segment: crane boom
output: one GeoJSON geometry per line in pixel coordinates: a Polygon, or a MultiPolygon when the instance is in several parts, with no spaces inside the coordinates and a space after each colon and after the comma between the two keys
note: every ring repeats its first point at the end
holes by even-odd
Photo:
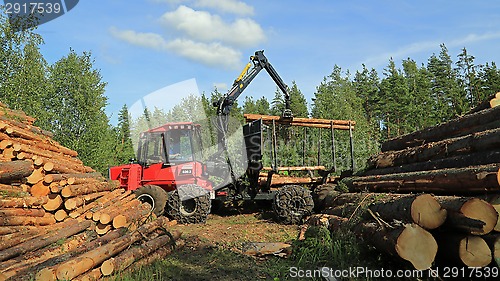
{"type": "Polygon", "coordinates": [[[228,115],[234,103],[241,94],[262,69],[265,69],[284,95],[285,101],[285,108],[282,115],[283,118],[292,118],[293,116],[290,106],[290,98],[288,86],[283,81],[272,65],[269,62],[262,49],[261,51],[256,51],[254,55],[250,57],[250,62],[245,67],[239,76],[234,82],[231,89],[213,105],[217,107],[217,115],[228,115]]]}

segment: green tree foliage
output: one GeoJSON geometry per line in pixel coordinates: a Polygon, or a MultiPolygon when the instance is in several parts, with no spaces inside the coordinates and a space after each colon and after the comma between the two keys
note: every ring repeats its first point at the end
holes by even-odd
{"type": "Polygon", "coordinates": [[[106,83],[102,81],[99,71],[93,68],[93,61],[90,53],[85,52],[80,55],[71,50],[69,54],[58,61],[50,68],[49,81],[53,88],[48,101],[47,111],[50,117],[50,121],[47,125],[48,129],[54,133],[55,139],[65,146],[78,151],[79,158],[86,164],[105,174],[108,167],[113,164],[114,154],[114,134],[104,110],[108,100],[104,95],[106,83]]]}
{"type": "Polygon", "coordinates": [[[125,104],[121,109],[118,115],[118,125],[115,129],[117,139],[115,145],[116,145],[115,150],[116,154],[115,155],[115,161],[117,164],[122,163],[126,163],[129,159],[134,158],[134,151],[131,136],[131,130],[130,117],[127,106],[125,104]]]}
{"type": "MultiPolygon", "coordinates": [[[[317,88],[313,102],[312,112],[312,116],[316,118],[336,119],[345,120],[352,120],[356,121],[354,136],[354,142],[356,165],[357,168],[363,168],[365,164],[365,159],[376,151],[378,146],[373,137],[374,133],[373,128],[368,121],[366,112],[363,106],[363,99],[356,94],[356,87],[350,78],[349,72],[344,73],[340,67],[335,65],[333,71],[329,76],[325,77],[323,81],[317,88]]],[[[335,133],[337,163],[337,167],[341,170],[349,169],[351,164],[349,135],[347,131],[337,131],[335,133]]],[[[332,158],[330,149],[332,145],[329,132],[322,132],[321,148],[322,154],[320,163],[333,165],[331,158],[332,158]]],[[[313,144],[318,142],[320,132],[318,132],[309,143],[313,144]]],[[[312,153],[317,153],[317,150],[311,149],[312,153]]]]}

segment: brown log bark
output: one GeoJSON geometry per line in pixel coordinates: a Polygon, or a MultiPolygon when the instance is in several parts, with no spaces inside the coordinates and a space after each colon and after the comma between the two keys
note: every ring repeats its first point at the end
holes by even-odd
{"type": "Polygon", "coordinates": [[[143,203],[141,204],[135,208],[131,209],[131,210],[118,215],[113,218],[112,224],[114,228],[127,227],[133,222],[141,220],[146,217],[151,213],[151,207],[148,203],[143,203]]]}
{"type": "Polygon", "coordinates": [[[103,275],[100,268],[96,268],[80,276],[79,276],[72,280],[74,281],[95,281],[101,279],[101,278],[103,275]]]}
{"type": "Polygon", "coordinates": [[[13,280],[30,278],[31,281],[34,277],[34,273],[38,270],[47,266],[48,265],[56,263],[59,258],[69,253],[73,252],[76,248],[92,238],[90,232],[83,232],[69,237],[63,241],[61,240],[56,243],[29,253],[8,260],[1,264],[0,269],[7,277],[13,280]]]}
{"type": "Polygon", "coordinates": [[[436,170],[450,168],[460,168],[470,166],[488,165],[489,164],[500,163],[500,150],[494,150],[482,151],[469,154],[453,156],[441,159],[431,160],[427,161],[389,167],[383,168],[370,169],[363,172],[360,176],[362,176],[392,174],[420,171],[436,170]]]}
{"type": "Polygon", "coordinates": [[[371,167],[382,168],[402,165],[431,160],[444,158],[452,156],[468,154],[477,151],[483,151],[491,149],[497,149],[500,145],[500,127],[492,130],[483,131],[460,137],[451,138],[436,142],[431,142],[418,146],[402,150],[384,152],[370,158],[369,162],[371,167]]]}
{"type": "Polygon", "coordinates": [[[482,193],[490,191],[500,191],[499,177],[498,173],[500,164],[489,164],[491,165],[474,166],[463,168],[453,168],[437,170],[412,172],[395,174],[354,177],[345,178],[341,181],[348,186],[350,191],[364,191],[366,190],[374,192],[431,192],[443,194],[463,194],[482,193]]]}
{"type": "MultiPolygon", "coordinates": [[[[157,228],[163,226],[166,222],[166,218],[161,217],[156,220],[142,226],[136,231],[126,235],[96,249],[85,253],[74,259],[72,259],[57,266],[55,277],[60,280],[70,280],[88,271],[113,256],[127,248],[129,246],[157,228]]],[[[49,278],[44,280],[50,280],[49,278]]]]}
{"type": "Polygon", "coordinates": [[[0,182],[10,182],[14,180],[18,180],[29,176],[34,170],[33,163],[30,161],[13,161],[9,162],[0,162],[0,182]]]}
{"type": "Polygon", "coordinates": [[[48,213],[43,216],[44,217],[22,216],[10,216],[0,217],[0,226],[12,226],[25,225],[42,226],[46,225],[55,224],[56,222],[54,215],[48,213]]]}
{"type": "Polygon", "coordinates": [[[47,198],[47,202],[43,204],[43,208],[48,211],[54,211],[58,209],[62,206],[63,202],[62,198],[60,195],[56,194],[50,194],[46,197],[42,197],[45,198],[47,198]]]}
{"type": "Polygon", "coordinates": [[[103,182],[99,183],[82,184],[76,185],[68,185],[64,187],[61,191],[61,195],[66,198],[98,192],[107,191],[111,191],[115,189],[116,185],[106,182],[103,182]]]}
{"type": "Polygon", "coordinates": [[[34,197],[26,196],[28,197],[14,198],[4,198],[0,199],[0,208],[36,208],[41,206],[47,203],[49,198],[45,197],[34,197]]]}
{"type": "Polygon", "coordinates": [[[9,234],[21,232],[28,231],[35,229],[35,230],[39,228],[40,227],[28,226],[7,226],[9,227],[0,226],[0,235],[7,235],[9,234]]]}
{"type": "MultiPolygon", "coordinates": [[[[374,246],[379,250],[393,255],[409,262],[418,270],[424,270],[430,268],[435,258],[438,248],[437,243],[432,235],[426,230],[415,224],[407,224],[393,228],[383,228],[375,223],[363,222],[357,224],[353,226],[344,223],[345,219],[340,218],[337,222],[332,224],[350,227],[358,236],[374,246]]],[[[335,219],[332,215],[329,219],[331,224],[335,219]]]]}
{"type": "MultiPolygon", "coordinates": [[[[132,248],[125,250],[115,257],[104,261],[100,268],[101,271],[104,276],[108,276],[114,273],[120,272],[124,270],[137,260],[141,258],[149,255],[159,248],[164,246],[168,243],[173,243],[171,237],[167,235],[162,235],[147,242],[132,248]]],[[[180,236],[180,233],[173,238],[177,240],[180,236]]]]}
{"type": "Polygon", "coordinates": [[[492,259],[491,251],[484,239],[478,236],[470,235],[461,235],[452,233],[443,234],[437,235],[437,240],[439,244],[439,257],[444,260],[446,260],[448,264],[452,263],[464,265],[468,267],[484,267],[491,263],[492,259]]]}
{"type": "Polygon", "coordinates": [[[334,198],[332,202],[328,202],[328,206],[335,207],[324,211],[326,214],[340,215],[348,217],[359,216],[369,218],[372,216],[366,211],[369,209],[376,215],[386,222],[399,221],[406,223],[413,223],[417,224],[425,229],[433,229],[437,228],[443,224],[447,217],[447,212],[433,196],[429,194],[406,194],[368,193],[344,193],[334,198]]]}
{"type": "Polygon", "coordinates": [[[91,225],[91,221],[86,221],[78,222],[74,220],[67,221],[69,222],[64,222],[65,225],[66,226],[54,232],[50,232],[37,238],[29,240],[25,242],[5,250],[0,251],[0,262],[16,256],[38,249],[44,247],[61,239],[67,238],[80,232],[86,229],[91,225]]]}
{"type": "MultiPolygon", "coordinates": [[[[334,125],[348,125],[350,124],[354,126],[357,122],[350,120],[332,120],[328,119],[308,118],[304,118],[294,117],[293,122],[303,123],[316,124],[330,124],[333,122],[334,125]]],[[[286,122],[286,120],[284,120],[279,116],[264,115],[256,114],[244,114],[244,118],[248,121],[253,121],[261,119],[266,122],[273,121],[281,121],[286,122]]]]}
{"type": "Polygon", "coordinates": [[[18,143],[14,142],[14,145],[19,145],[17,152],[23,152],[38,156],[43,158],[45,162],[49,160],[60,161],[61,163],[70,165],[70,168],[74,169],[76,167],[83,167],[83,162],[77,158],[72,156],[69,156],[60,152],[56,152],[49,150],[40,148],[32,143],[27,144],[25,143],[18,143]]]}
{"type": "Polygon", "coordinates": [[[124,204],[126,204],[136,198],[135,194],[129,194],[125,193],[117,197],[112,199],[97,208],[93,209],[92,219],[97,222],[100,221],[101,214],[105,213],[110,212],[115,209],[118,208],[124,204]]]}
{"type": "Polygon", "coordinates": [[[94,179],[105,180],[105,178],[98,172],[91,172],[89,173],[81,173],[61,174],[53,174],[53,180],[56,181],[66,180],[69,178],[89,178],[94,179]]]}
{"type": "Polygon", "coordinates": [[[448,217],[446,223],[449,226],[460,230],[466,233],[476,235],[483,235],[493,231],[498,219],[498,214],[491,204],[479,198],[447,196],[438,196],[436,198],[444,208],[448,210],[448,217]]]}
{"type": "Polygon", "coordinates": [[[498,121],[498,117],[500,114],[500,110],[499,106],[494,108],[488,109],[458,118],[442,124],[409,134],[398,137],[385,142],[382,145],[382,151],[399,150],[420,145],[426,143],[433,142],[452,137],[461,136],[477,132],[482,130],[481,126],[489,123],[498,121]]]}
{"type": "Polygon", "coordinates": [[[110,193],[110,191],[105,191],[101,192],[98,192],[80,196],[66,199],[64,203],[65,209],[69,211],[73,210],[81,206],[105,195],[110,193]]]}
{"type": "Polygon", "coordinates": [[[34,209],[14,208],[7,208],[3,209],[0,209],[0,217],[13,216],[25,216],[38,217],[42,217],[46,214],[44,209],[34,209]]]}
{"type": "Polygon", "coordinates": [[[130,191],[125,192],[125,190],[123,189],[117,189],[89,204],[85,205],[82,206],[76,209],[69,214],[70,217],[75,218],[76,218],[86,214],[85,213],[94,208],[99,209],[97,208],[102,208],[103,205],[107,202],[115,198],[122,196],[122,194],[127,193],[129,193],[127,195],[131,193],[130,191]]]}
{"type": "MultiPolygon", "coordinates": [[[[173,252],[173,249],[170,244],[160,248],[151,254],[140,259],[133,263],[126,271],[139,269],[140,268],[150,264],[154,262],[155,261],[164,259],[165,257],[169,255],[173,252]]],[[[180,249],[184,247],[185,246],[185,242],[181,239],[176,241],[176,244],[175,249],[180,249]]]]}
{"type": "MultiPolygon", "coordinates": [[[[101,212],[101,214],[99,218],[99,222],[103,224],[107,224],[112,223],[113,219],[119,214],[127,212],[136,207],[140,205],[142,203],[137,199],[133,199],[127,202],[121,203],[123,201],[120,201],[121,204],[112,209],[109,209],[106,211],[101,212]]],[[[132,196],[134,196],[135,197],[136,196],[132,194],[132,196]]]]}

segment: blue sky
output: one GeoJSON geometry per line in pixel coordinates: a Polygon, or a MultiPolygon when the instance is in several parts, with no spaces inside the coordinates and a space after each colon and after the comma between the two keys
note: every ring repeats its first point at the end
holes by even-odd
{"type": "MultiPolygon", "coordinates": [[[[500,63],[500,1],[446,1],[440,0],[426,1],[359,1],[318,0],[314,1],[214,0],[142,0],[130,1],[108,0],[82,0],[74,9],[61,17],[40,26],[37,31],[46,40],[41,52],[51,64],[68,53],[70,48],[78,52],[91,51],[104,81],[108,83],[106,91],[109,104],[106,110],[113,121],[123,104],[130,106],[143,97],[164,87],[181,82],[189,84],[189,92],[197,88],[199,92],[210,93],[216,85],[222,93],[227,90],[255,50],[264,50],[267,57],[287,84],[295,81],[310,103],[316,88],[331,72],[335,64],[352,72],[360,68],[362,63],[381,72],[392,56],[399,67],[401,60],[409,57],[422,64],[433,54],[439,52],[439,44],[445,43],[453,60],[464,46],[476,59],[477,64],[494,61],[500,63]]],[[[267,74],[263,71],[243,93],[248,96],[273,98],[276,87],[267,74]]],[[[178,92],[166,91],[154,103],[174,104],[183,95],[178,92]]]]}

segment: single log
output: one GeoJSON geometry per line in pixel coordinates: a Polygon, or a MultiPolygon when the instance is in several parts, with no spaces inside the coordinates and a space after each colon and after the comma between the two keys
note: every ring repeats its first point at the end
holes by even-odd
{"type": "Polygon", "coordinates": [[[16,144],[20,145],[17,151],[19,152],[23,152],[35,155],[43,158],[44,162],[51,160],[65,164],[69,165],[71,169],[77,168],[83,172],[81,168],[83,166],[83,162],[77,158],[60,153],[51,151],[51,150],[42,149],[36,146],[30,144],[26,144],[18,143],[14,142],[14,146],[16,144]]]}
{"type": "Polygon", "coordinates": [[[439,255],[441,258],[449,263],[461,264],[470,267],[484,267],[491,263],[492,259],[491,251],[484,239],[478,236],[470,235],[462,235],[451,233],[437,235],[437,240],[439,244],[439,255]]]}
{"type": "Polygon", "coordinates": [[[62,223],[66,226],[53,232],[50,232],[37,238],[29,240],[25,242],[5,250],[0,251],[0,261],[3,261],[13,257],[44,247],[61,239],[67,238],[80,232],[86,229],[91,225],[91,221],[86,221],[78,222],[74,220],[69,220],[69,221],[62,223]]]}
{"type": "Polygon", "coordinates": [[[85,204],[103,196],[110,193],[110,191],[105,191],[101,192],[98,192],[71,198],[66,199],[64,203],[65,209],[70,211],[75,209],[85,204]]]}
{"type": "Polygon", "coordinates": [[[401,258],[409,262],[418,270],[424,270],[430,268],[435,258],[438,248],[437,243],[432,235],[426,230],[415,224],[406,224],[401,226],[397,226],[393,228],[383,228],[377,224],[369,222],[362,222],[352,226],[344,222],[345,218],[340,218],[335,222],[335,216],[329,217],[330,225],[339,225],[342,227],[349,227],[355,232],[357,236],[363,239],[374,246],[379,250],[401,258]]]}
{"type": "MultiPolygon", "coordinates": [[[[120,272],[124,270],[137,260],[141,258],[149,255],[159,248],[164,246],[168,243],[172,243],[173,241],[169,235],[162,235],[138,246],[129,249],[122,252],[117,256],[108,260],[104,261],[100,268],[103,275],[108,276],[114,273],[120,272]]],[[[175,235],[174,239],[178,239],[180,237],[180,233],[175,235]]]]}
{"type": "Polygon", "coordinates": [[[36,197],[26,196],[28,197],[14,198],[1,198],[0,201],[0,208],[34,208],[39,207],[47,203],[49,198],[45,197],[36,197]]]}
{"type": "Polygon", "coordinates": [[[407,164],[443,158],[451,156],[467,154],[476,151],[484,151],[490,149],[497,149],[500,145],[500,127],[492,130],[483,131],[459,137],[446,139],[436,142],[432,142],[402,150],[384,152],[370,158],[369,162],[371,167],[382,168],[407,164]]]}
{"type": "MultiPolygon", "coordinates": [[[[275,186],[293,184],[315,184],[322,183],[323,178],[319,177],[313,177],[315,178],[307,177],[301,177],[283,176],[279,176],[273,175],[272,179],[271,180],[271,185],[275,186]]],[[[259,177],[258,185],[266,185],[267,183],[267,176],[265,177],[259,177]]],[[[333,177],[328,177],[326,180],[327,184],[328,182],[332,182],[336,179],[333,177]]]]}
{"type": "Polygon", "coordinates": [[[399,221],[406,223],[415,223],[426,229],[434,229],[440,226],[445,222],[447,215],[447,211],[441,207],[440,203],[431,194],[398,194],[376,193],[344,193],[335,197],[326,204],[331,208],[324,211],[325,213],[335,215],[351,217],[356,215],[368,218],[372,215],[367,212],[368,208],[376,215],[386,222],[399,221]]]}
{"type": "Polygon", "coordinates": [[[22,216],[10,216],[0,217],[0,226],[6,226],[27,225],[40,226],[53,224],[57,223],[53,215],[48,213],[43,216],[44,217],[22,216]]]}
{"type": "Polygon", "coordinates": [[[48,185],[42,180],[32,186],[30,190],[30,193],[31,195],[36,197],[47,196],[51,191],[48,185]]]}
{"type": "Polygon", "coordinates": [[[54,211],[58,209],[62,206],[63,202],[62,198],[60,195],[56,194],[50,194],[46,197],[42,197],[45,198],[47,198],[47,202],[43,205],[43,208],[48,211],[54,211]]]}
{"type": "MultiPolygon", "coordinates": [[[[74,259],[69,260],[57,266],[56,273],[56,278],[60,280],[70,280],[84,273],[125,249],[129,246],[157,228],[163,226],[167,221],[165,217],[161,217],[156,220],[142,226],[136,231],[121,237],[109,243],[98,248],[83,254],[74,259]]],[[[48,281],[52,279],[44,279],[48,281]]],[[[35,280],[42,280],[38,278],[35,280]]]]}
{"type": "Polygon", "coordinates": [[[24,242],[30,239],[36,238],[37,237],[45,233],[46,233],[46,231],[38,226],[35,230],[35,228],[23,231],[16,232],[5,235],[0,238],[0,250],[3,250],[24,242]]]}
{"type": "Polygon", "coordinates": [[[0,182],[10,182],[14,180],[18,180],[27,177],[33,173],[34,169],[32,161],[12,161],[10,162],[0,162],[0,182]]]}
{"type": "MultiPolygon", "coordinates": [[[[357,122],[350,120],[332,120],[328,119],[308,118],[304,118],[294,117],[291,123],[320,124],[324,124],[328,125],[333,123],[335,125],[347,125],[351,124],[353,127],[357,122]]],[[[277,123],[290,123],[290,121],[285,120],[280,116],[261,115],[257,114],[244,114],[244,118],[246,119],[246,122],[262,119],[264,123],[268,123],[273,121],[280,121],[277,123]]]]}
{"type": "Polygon", "coordinates": [[[487,191],[500,191],[499,177],[498,173],[500,164],[491,164],[489,165],[474,166],[462,168],[453,168],[437,170],[412,172],[395,174],[354,177],[345,178],[341,181],[348,186],[350,191],[361,191],[368,190],[374,192],[431,192],[445,194],[451,194],[480,192],[483,193],[487,191]]]}
{"type": "MultiPolygon", "coordinates": [[[[278,167],[277,170],[280,171],[311,171],[322,170],[326,170],[326,167],[324,166],[292,166],[290,167],[278,167]]],[[[263,167],[262,170],[269,171],[273,170],[272,167],[263,167]]]]}
{"type": "Polygon", "coordinates": [[[68,216],[67,212],[65,210],[61,209],[59,209],[59,211],[58,209],[54,215],[55,220],[58,222],[65,220],[68,216]]]}
{"type": "Polygon", "coordinates": [[[452,137],[462,136],[481,131],[477,129],[486,124],[497,121],[500,114],[500,108],[498,107],[484,110],[468,115],[454,119],[448,122],[409,134],[398,137],[387,141],[382,144],[382,151],[401,150],[410,147],[421,145],[425,143],[433,142],[452,137]]]}
{"type": "Polygon", "coordinates": [[[61,195],[66,198],[98,192],[106,191],[110,191],[116,188],[116,185],[111,183],[106,182],[102,182],[100,183],[94,183],[74,185],[69,185],[64,187],[61,191],[61,195]]]}
{"type": "Polygon", "coordinates": [[[7,139],[2,139],[0,142],[0,150],[3,150],[11,146],[12,146],[13,143],[11,139],[9,138],[7,139]]]}
{"type": "Polygon", "coordinates": [[[14,150],[12,147],[11,147],[4,149],[2,152],[2,156],[4,159],[8,159],[9,161],[15,159],[16,157],[14,150]]]}
{"type": "Polygon", "coordinates": [[[39,229],[38,228],[40,227],[30,226],[7,226],[9,227],[0,226],[0,235],[6,235],[21,232],[22,232],[39,229]]]}
{"type": "Polygon", "coordinates": [[[9,208],[5,209],[0,209],[0,217],[13,216],[25,216],[38,217],[42,217],[46,214],[44,209],[34,209],[14,208],[9,208]]]}
{"type": "Polygon", "coordinates": [[[392,174],[420,171],[435,170],[449,168],[460,168],[470,166],[475,166],[500,163],[500,150],[494,150],[482,151],[469,154],[453,156],[445,158],[414,163],[383,168],[369,169],[357,175],[362,176],[392,174]]]}
{"type": "Polygon", "coordinates": [[[88,178],[101,180],[105,180],[105,178],[98,172],[92,172],[88,173],[81,173],[61,174],[55,174],[53,175],[54,181],[57,181],[66,180],[69,178],[88,178]]]}
{"type": "Polygon", "coordinates": [[[491,204],[479,198],[447,196],[438,196],[436,198],[444,208],[448,210],[448,217],[446,223],[449,226],[460,230],[466,233],[476,235],[483,235],[493,231],[498,219],[498,214],[491,204]]]}
{"type": "Polygon", "coordinates": [[[43,180],[45,175],[45,170],[44,172],[43,168],[37,168],[39,169],[35,169],[27,178],[27,182],[30,184],[35,184],[43,180]]]}

